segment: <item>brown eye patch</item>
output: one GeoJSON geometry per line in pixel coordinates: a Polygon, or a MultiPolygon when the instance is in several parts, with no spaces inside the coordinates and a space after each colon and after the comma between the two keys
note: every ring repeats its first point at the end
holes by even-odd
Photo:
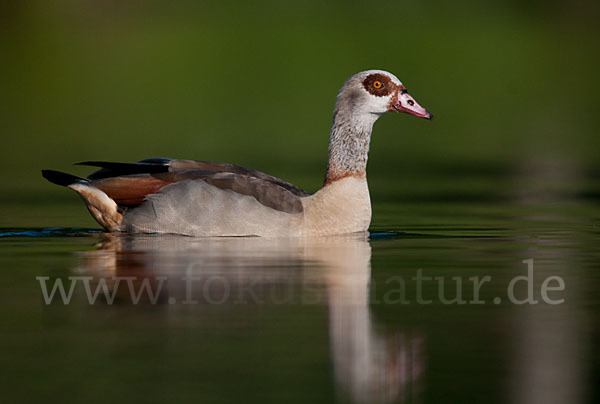
{"type": "Polygon", "coordinates": [[[396,89],[397,85],[386,75],[378,73],[374,73],[366,77],[363,82],[363,85],[366,90],[373,95],[378,96],[386,96],[392,93],[396,89]]]}

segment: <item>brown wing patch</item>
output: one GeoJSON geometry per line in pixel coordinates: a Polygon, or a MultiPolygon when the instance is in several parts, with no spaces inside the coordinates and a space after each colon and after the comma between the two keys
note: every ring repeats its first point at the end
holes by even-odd
{"type": "Polygon", "coordinates": [[[363,85],[366,90],[371,94],[377,96],[386,96],[397,90],[399,86],[392,81],[390,77],[384,74],[378,73],[374,73],[366,77],[363,81],[363,85]]]}
{"type": "Polygon", "coordinates": [[[167,181],[156,178],[148,174],[134,175],[127,176],[107,178],[91,182],[91,184],[104,192],[119,205],[133,206],[142,203],[146,196],[157,192],[163,187],[174,181],[167,181]]]}
{"type": "Polygon", "coordinates": [[[165,186],[170,184],[188,179],[195,180],[203,180],[209,184],[225,190],[231,190],[239,194],[251,196],[264,205],[274,209],[291,213],[303,212],[303,207],[300,198],[310,195],[301,189],[280,179],[250,168],[228,164],[189,160],[148,159],[138,163],[119,163],[91,162],[104,168],[95,174],[95,178],[89,177],[91,185],[101,190],[118,204],[124,206],[133,206],[141,204],[148,195],[156,193],[165,186]],[[148,167],[153,168],[154,160],[160,160],[157,166],[161,169],[142,174],[117,174],[129,171],[139,171],[148,167]],[[168,163],[168,171],[162,171],[165,163],[168,163]],[[119,175],[106,177],[113,174],[119,175]]]}

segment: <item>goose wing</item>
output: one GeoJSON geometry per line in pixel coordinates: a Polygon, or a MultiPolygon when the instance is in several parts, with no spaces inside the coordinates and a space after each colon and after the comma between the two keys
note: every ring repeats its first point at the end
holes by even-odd
{"type": "Polygon", "coordinates": [[[228,164],[189,160],[176,160],[159,158],[143,160],[136,163],[122,163],[91,161],[78,164],[99,167],[101,169],[88,176],[88,180],[96,187],[104,192],[118,204],[124,206],[135,206],[141,204],[147,196],[157,192],[167,185],[187,180],[201,181],[223,190],[230,190],[241,195],[253,196],[260,203],[270,208],[289,213],[303,212],[301,198],[309,195],[307,192],[287,182],[259,171],[250,168],[228,164]]]}

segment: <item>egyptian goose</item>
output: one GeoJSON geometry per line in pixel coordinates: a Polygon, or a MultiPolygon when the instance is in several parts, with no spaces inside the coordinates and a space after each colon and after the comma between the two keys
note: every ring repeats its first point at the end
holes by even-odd
{"type": "Polygon", "coordinates": [[[136,163],[84,162],[79,164],[101,168],[84,179],[57,171],[43,170],[42,175],[50,182],[73,189],[82,197],[92,215],[106,230],[136,233],[168,233],[195,236],[263,236],[272,237],[339,234],[366,231],[371,221],[371,207],[366,175],[367,158],[373,124],[383,114],[390,111],[400,111],[431,120],[433,116],[409,95],[401,82],[391,73],[379,70],[370,70],[356,74],[346,81],[337,97],[329,143],[329,161],[323,187],[312,195],[285,181],[252,169],[229,164],[159,158],[146,159],[136,163]]]}

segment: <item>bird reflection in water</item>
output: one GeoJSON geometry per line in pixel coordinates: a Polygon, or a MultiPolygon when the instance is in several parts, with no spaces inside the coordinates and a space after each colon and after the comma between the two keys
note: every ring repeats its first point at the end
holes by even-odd
{"type": "MultiPolygon", "coordinates": [[[[232,238],[209,238],[205,239],[173,236],[130,236],[106,235],[96,250],[85,252],[78,272],[86,276],[92,276],[95,282],[106,282],[110,291],[115,285],[115,279],[128,279],[136,292],[146,285],[156,296],[139,293],[140,304],[166,305],[171,310],[189,309],[191,303],[205,307],[214,304],[326,304],[329,312],[329,329],[330,349],[337,391],[340,399],[358,402],[417,402],[421,399],[424,364],[424,341],[420,334],[413,332],[387,332],[375,328],[369,307],[369,287],[371,276],[371,249],[367,233],[344,236],[297,239],[232,238]]],[[[131,293],[125,281],[117,285],[114,303],[131,305],[131,293]]]]}

